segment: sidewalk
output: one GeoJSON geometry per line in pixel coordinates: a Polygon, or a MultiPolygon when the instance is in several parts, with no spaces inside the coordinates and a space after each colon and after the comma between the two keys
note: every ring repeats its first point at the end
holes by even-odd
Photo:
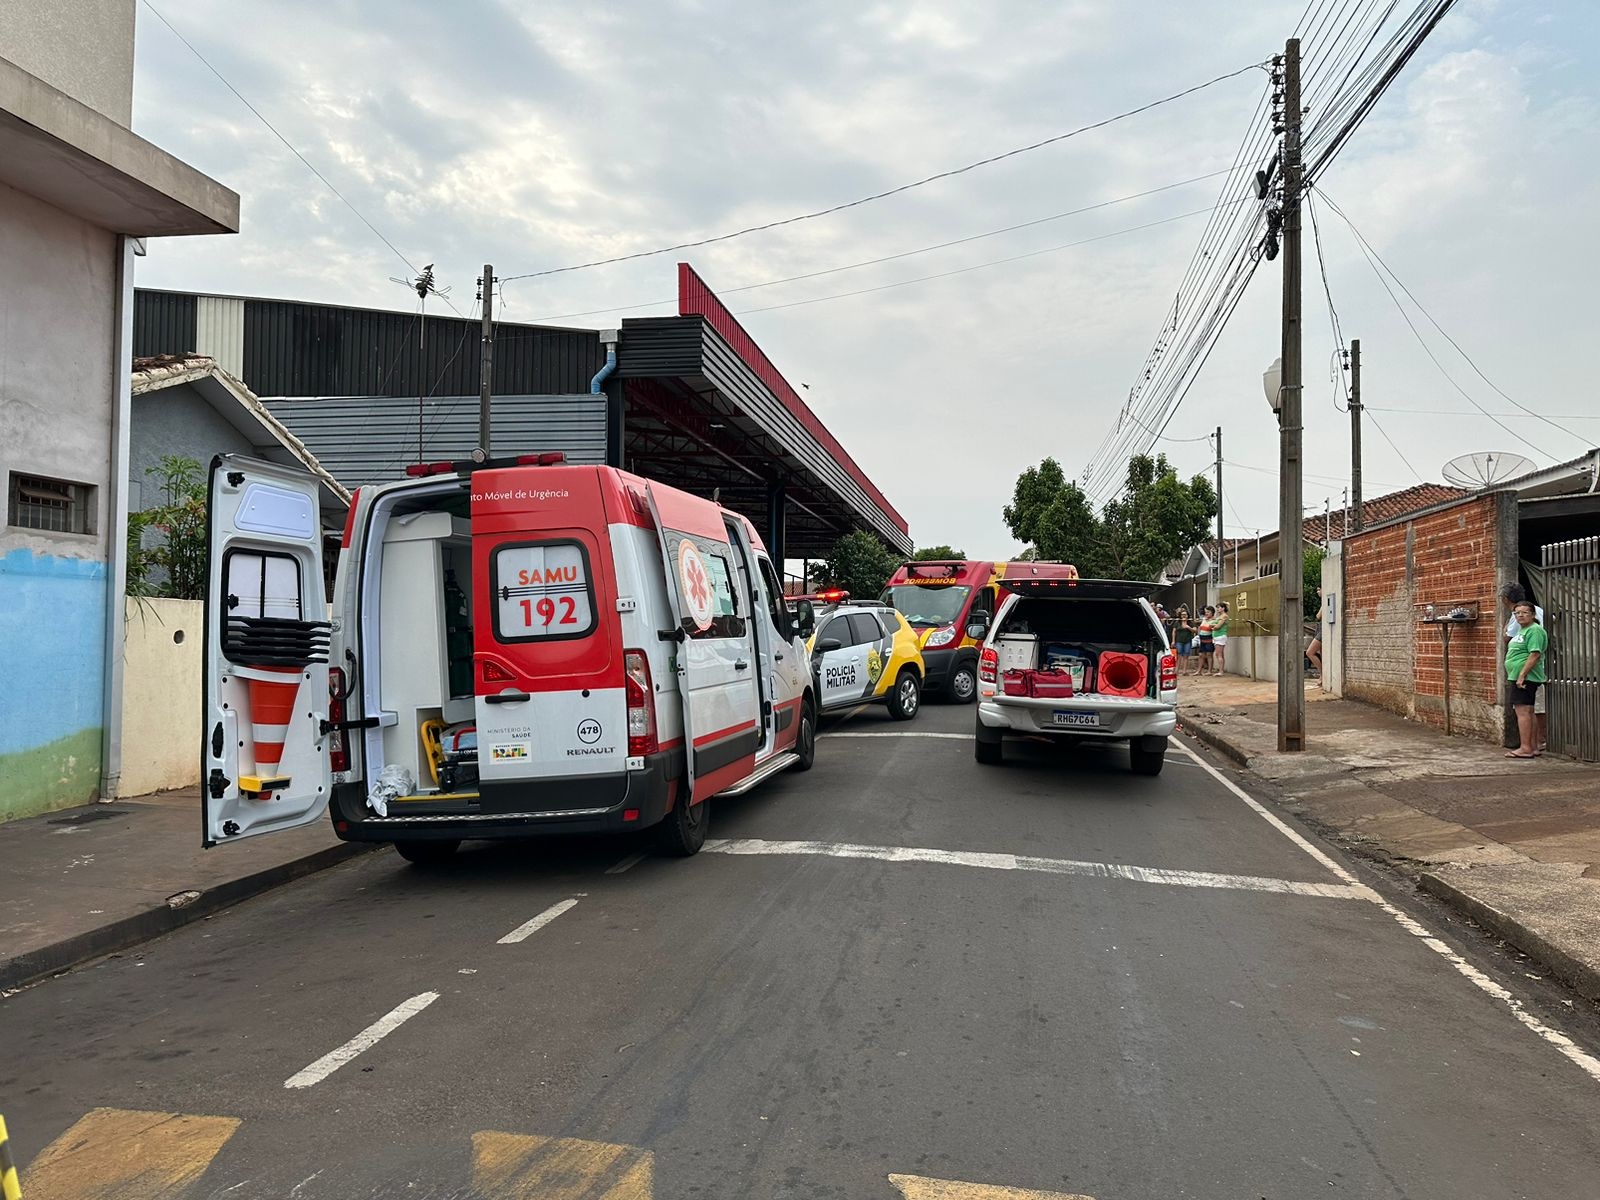
{"type": "Polygon", "coordinates": [[[338,842],[325,819],[307,828],[202,850],[198,790],[188,789],[113,803],[85,806],[0,824],[0,992],[141,942],[300,876],[336,864],[368,848],[338,842]]]}
{"type": "Polygon", "coordinates": [[[1180,679],[1180,728],[1264,779],[1292,811],[1361,853],[1383,858],[1416,877],[1420,886],[1510,942],[1590,999],[1600,1000],[1600,766],[1546,756],[1530,761],[1507,760],[1502,749],[1474,738],[1452,736],[1364,704],[1327,697],[1311,681],[1306,694],[1306,749],[1298,754],[1277,753],[1276,684],[1230,676],[1180,679]]]}

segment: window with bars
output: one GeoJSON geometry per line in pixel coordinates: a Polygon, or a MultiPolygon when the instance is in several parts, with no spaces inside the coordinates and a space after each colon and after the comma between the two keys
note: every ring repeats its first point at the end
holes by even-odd
{"type": "Polygon", "coordinates": [[[9,479],[7,523],[13,527],[58,533],[91,534],[95,532],[95,487],[88,484],[12,472],[9,479]]]}

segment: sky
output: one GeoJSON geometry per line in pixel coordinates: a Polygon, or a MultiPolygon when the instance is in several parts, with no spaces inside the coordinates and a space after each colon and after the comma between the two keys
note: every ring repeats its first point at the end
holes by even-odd
{"type": "MultiPolygon", "coordinates": [[[[155,0],[160,13],[361,212],[357,217],[140,0],[136,46],[135,131],[241,193],[239,236],[156,240],[138,267],[138,285],[410,310],[415,300],[389,278],[429,261],[465,313],[484,261],[503,278],[696,240],[855,199],[1088,125],[1272,56],[1307,9],[1305,0],[1015,3],[653,0],[588,5],[432,0],[155,0]]],[[[1079,478],[1119,415],[1199,242],[1221,178],[1170,186],[1225,170],[1251,130],[1267,77],[1250,70],[1187,97],[1052,145],[829,216],[682,252],[505,284],[501,318],[599,328],[675,308],[675,261],[691,261],[909,522],[917,545],[950,543],[974,557],[1005,557],[1019,548],[1001,517],[1018,474],[1049,454],[1079,478]],[[881,258],[1117,200],[1100,208],[952,247],[773,287],[733,289],[881,258]]],[[[1600,179],[1593,132],[1600,103],[1600,10],[1580,0],[1459,0],[1319,184],[1478,371],[1404,298],[1409,325],[1340,217],[1319,208],[1327,284],[1345,336],[1362,340],[1367,497],[1438,478],[1447,459],[1477,451],[1521,453],[1538,465],[1568,460],[1600,442],[1591,363],[1600,179]]],[[[1279,349],[1282,260],[1264,263],[1157,446],[1185,476],[1214,470],[1209,432],[1222,426],[1226,534],[1278,527],[1277,431],[1260,379],[1279,349]]],[[[1349,416],[1340,410],[1329,309],[1308,222],[1304,298],[1306,509],[1338,508],[1349,476],[1349,416]]]]}

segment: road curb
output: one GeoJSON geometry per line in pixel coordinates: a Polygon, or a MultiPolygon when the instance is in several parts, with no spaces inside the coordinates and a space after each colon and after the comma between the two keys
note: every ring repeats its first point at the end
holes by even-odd
{"type": "Polygon", "coordinates": [[[123,950],[179,928],[282,885],[382,848],[382,844],[342,843],[215,886],[180,903],[169,902],[13,958],[0,961],[0,992],[21,987],[101,956],[123,950]]]}
{"type": "Polygon", "coordinates": [[[1193,722],[1188,719],[1180,717],[1179,724],[1180,729],[1219,753],[1241,767],[1248,769],[1252,761],[1251,756],[1238,746],[1205,724],[1193,722]]]}
{"type": "Polygon", "coordinates": [[[1488,903],[1432,872],[1424,871],[1417,878],[1421,889],[1459,911],[1487,929],[1497,934],[1591,1001],[1600,1001],[1600,970],[1572,956],[1506,911],[1488,903]]]}

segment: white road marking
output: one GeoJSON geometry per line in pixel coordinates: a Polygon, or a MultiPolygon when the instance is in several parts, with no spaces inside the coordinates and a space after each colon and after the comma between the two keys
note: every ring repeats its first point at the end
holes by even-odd
{"type": "Polygon", "coordinates": [[[1342,899],[1370,899],[1374,895],[1364,885],[1309,882],[1261,877],[994,853],[809,841],[773,841],[758,839],[716,839],[705,842],[704,852],[737,855],[815,856],[864,859],[892,862],[920,862],[1001,870],[1121,879],[1137,882],[1201,888],[1243,890],[1342,899]]]}
{"type": "MultiPolygon", "coordinates": [[[[1391,917],[1404,929],[1446,960],[1455,970],[1483,992],[1504,1004],[1519,1023],[1554,1047],[1566,1058],[1596,1081],[1600,1083],[1600,1060],[1580,1047],[1566,1034],[1548,1025],[1526,1010],[1518,997],[1461,956],[1419,922],[1369,890],[1368,898],[1391,917]]],[[[1298,846],[1341,878],[1354,884],[1355,876],[1270,812],[1188,746],[1175,740],[1174,744],[1223,785],[1298,846]]]]}
{"type": "Polygon", "coordinates": [[[606,874],[614,875],[624,873],[648,857],[645,853],[641,852],[626,857],[606,870],[606,874]]]}
{"type": "Polygon", "coordinates": [[[424,992],[405,1001],[343,1045],[320,1058],[285,1081],[284,1086],[290,1089],[306,1088],[315,1085],[368,1049],[439,998],[437,992],[424,992]]]}
{"type": "Polygon", "coordinates": [[[973,735],[958,733],[907,731],[894,731],[890,732],[831,732],[819,735],[820,737],[839,738],[889,738],[904,737],[958,740],[971,741],[973,735]]]}
{"type": "Polygon", "coordinates": [[[569,898],[553,905],[498,940],[497,944],[505,945],[519,943],[579,903],[576,898],[569,898]]]}

